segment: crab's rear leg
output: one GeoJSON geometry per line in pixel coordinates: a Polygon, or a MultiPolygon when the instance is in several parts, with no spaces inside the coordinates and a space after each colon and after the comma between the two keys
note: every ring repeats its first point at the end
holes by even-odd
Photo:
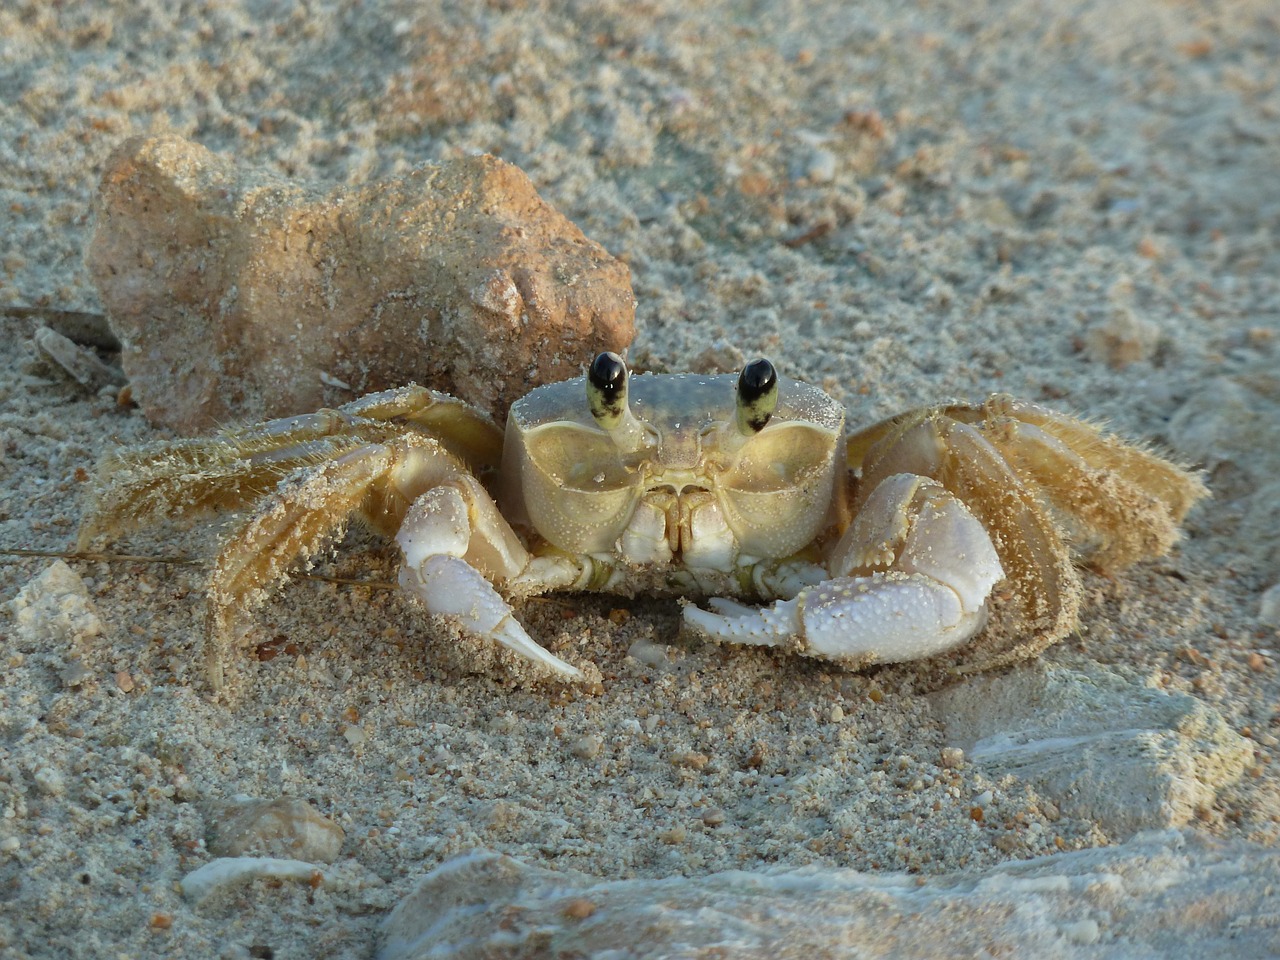
{"type": "Polygon", "coordinates": [[[343,527],[351,515],[360,515],[383,533],[394,534],[413,499],[422,491],[464,470],[460,463],[432,439],[412,436],[387,444],[363,444],[324,462],[293,472],[239,528],[229,533],[215,561],[208,585],[208,626],[205,656],[207,673],[215,690],[222,689],[226,676],[226,656],[237,617],[265,601],[272,589],[286,579],[289,568],[299,559],[308,560],[343,527]]]}
{"type": "Polygon", "coordinates": [[[1055,518],[1068,533],[1073,552],[1104,570],[1117,570],[1145,558],[1163,555],[1178,537],[1178,525],[1193,505],[1209,493],[1199,476],[1149,451],[1102,432],[1096,425],[1003,395],[994,395],[980,406],[948,408],[946,414],[975,424],[1018,474],[1055,511],[1055,518]]]}
{"type": "Polygon", "coordinates": [[[365,396],[340,407],[225,429],[211,437],[163,441],[109,455],[99,464],[97,492],[79,534],[78,549],[87,549],[98,536],[120,534],[159,517],[199,516],[220,509],[237,509],[270,492],[283,476],[376,445],[393,444],[407,433],[430,435],[474,472],[495,469],[501,454],[503,432],[481,413],[452,397],[414,384],[365,396]]]}
{"type": "Polygon", "coordinates": [[[835,661],[854,667],[874,662],[902,662],[937,655],[965,643],[985,626],[987,597],[1004,572],[985,529],[964,504],[935,481],[916,475],[902,474],[888,477],[875,488],[855,520],[834,549],[827,565],[834,578],[801,590],[795,597],[758,610],[719,598],[709,602],[715,613],[687,606],[684,613],[687,624],[718,641],[788,647],[801,654],[835,661]]]}

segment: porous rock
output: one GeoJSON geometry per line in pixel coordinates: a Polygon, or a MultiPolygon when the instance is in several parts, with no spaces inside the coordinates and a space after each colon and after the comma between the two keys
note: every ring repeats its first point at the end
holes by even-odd
{"type": "Polygon", "coordinates": [[[714,956],[723,960],[808,960],[814,956],[945,960],[989,956],[1057,958],[1061,960],[1177,956],[1264,957],[1279,949],[1272,888],[1280,882],[1280,854],[1256,844],[1221,844],[1169,830],[1145,833],[1125,844],[1002,864],[988,871],[932,876],[869,873],[820,867],[614,881],[531,866],[485,849],[465,854],[433,870],[388,916],[378,960],[495,960],[568,956],[606,960],[714,956]]]}
{"type": "Polygon", "coordinates": [[[1069,815],[1095,820],[1116,839],[1141,831],[1188,824],[1200,808],[1211,806],[1219,790],[1238,780],[1254,756],[1250,742],[1233,730],[1215,709],[1190,695],[1153,689],[1104,669],[1088,673],[1037,664],[1010,674],[980,676],[945,689],[930,698],[950,744],[962,748],[969,760],[995,777],[1013,775],[1031,785],[1069,815]]]}
{"type": "Polygon", "coordinates": [[[90,598],[85,583],[62,559],[54,560],[40,575],[28,582],[7,605],[15,620],[16,636],[19,649],[48,651],[53,650],[69,651],[104,633],[104,626],[90,598]]]}
{"type": "Polygon", "coordinates": [[[487,154],[415,169],[404,176],[353,187],[297,183],[238,165],[178,136],[130,139],[108,161],[94,205],[95,225],[86,260],[116,333],[136,400],[151,420],[191,434],[231,419],[263,419],[335,405],[370,391],[416,382],[451,393],[502,419],[508,405],[532,386],[573,376],[596,351],[626,349],[634,334],[634,301],[628,269],[539,197],[527,176],[515,166],[487,154]]]}
{"type": "Polygon", "coordinates": [[[250,799],[214,805],[210,811],[211,834],[208,840],[208,850],[217,856],[231,858],[253,855],[331,864],[337,857],[345,837],[343,829],[303,800],[282,797],[272,800],[250,799]]]}

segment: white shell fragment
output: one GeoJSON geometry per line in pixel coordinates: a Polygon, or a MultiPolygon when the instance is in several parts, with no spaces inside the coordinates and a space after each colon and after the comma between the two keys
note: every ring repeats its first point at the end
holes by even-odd
{"type": "Polygon", "coordinates": [[[275,858],[243,857],[218,858],[202,866],[186,876],[180,883],[181,892],[187,900],[198,903],[214,893],[260,879],[288,880],[316,884],[323,883],[325,878],[323,871],[314,864],[298,860],[275,858]]]}

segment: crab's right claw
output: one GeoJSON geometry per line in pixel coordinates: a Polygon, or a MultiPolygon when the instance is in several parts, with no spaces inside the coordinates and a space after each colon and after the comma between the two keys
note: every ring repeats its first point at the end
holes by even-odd
{"type": "Polygon", "coordinates": [[[562,679],[576,682],[586,678],[582,671],[555,656],[531,639],[513,614],[511,606],[477,567],[482,565],[491,575],[507,580],[528,567],[531,560],[478,482],[462,475],[421,495],[411,506],[396,538],[405,556],[399,579],[402,589],[422,601],[429,612],[452,619],[468,635],[497,642],[562,679]]]}
{"type": "Polygon", "coordinates": [[[466,633],[497,642],[529,660],[541,665],[557,676],[572,681],[586,679],[582,671],[560,659],[532,640],[514,616],[508,603],[478,571],[460,558],[443,554],[427,556],[417,567],[403,566],[400,575],[401,588],[422,600],[430,612],[452,619],[466,633]]]}

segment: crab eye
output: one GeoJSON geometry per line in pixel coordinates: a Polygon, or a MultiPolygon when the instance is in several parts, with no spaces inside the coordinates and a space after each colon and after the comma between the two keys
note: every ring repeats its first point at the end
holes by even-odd
{"type": "Polygon", "coordinates": [[[778,385],[776,369],[768,359],[758,358],[747,364],[743,369],[737,382],[737,421],[740,432],[748,436],[759,432],[770,421],[778,401],[778,385]]]}
{"type": "Polygon", "coordinates": [[[614,352],[603,352],[596,356],[589,369],[587,379],[587,399],[592,416],[603,429],[611,431],[621,423],[627,408],[627,369],[621,358],[614,352]]]}

